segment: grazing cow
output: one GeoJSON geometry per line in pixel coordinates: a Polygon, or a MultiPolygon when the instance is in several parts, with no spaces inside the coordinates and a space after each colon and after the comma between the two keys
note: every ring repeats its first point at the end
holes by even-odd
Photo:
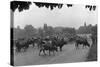
{"type": "Polygon", "coordinates": [[[51,51],[52,53],[53,51],[53,55],[55,50],[57,53],[57,50],[58,52],[57,47],[53,46],[52,43],[51,43],[47,41],[46,42],[42,42],[41,49],[40,47],[39,56],[42,51],[44,51],[42,52],[46,55],[45,51],[49,51],[49,56],[51,51]]]}
{"type": "MultiPolygon", "coordinates": [[[[32,45],[34,49],[36,43],[37,44],[39,44],[39,39],[37,38],[31,38],[27,40],[26,41],[26,42],[28,45],[32,45]]],[[[38,46],[39,45],[37,45],[37,46],[38,46]]]]}
{"type": "Polygon", "coordinates": [[[80,39],[76,39],[76,41],[75,45],[77,49],[79,46],[79,45],[83,45],[83,48],[87,46],[90,47],[90,45],[87,40],[83,38],[78,38],[80,39]]]}
{"type": "Polygon", "coordinates": [[[65,38],[60,39],[54,38],[52,41],[53,45],[59,48],[60,50],[61,51],[62,51],[62,47],[66,44],[68,43],[63,39],[65,38]]]}
{"type": "Polygon", "coordinates": [[[44,45],[43,45],[39,52],[39,56],[42,51],[44,51],[42,52],[46,55],[45,51],[49,50],[47,51],[49,51],[49,56],[51,51],[52,53],[53,51],[53,55],[55,50],[57,53],[57,50],[58,52],[57,47],[50,46],[44,45]]]}
{"type": "Polygon", "coordinates": [[[21,51],[22,48],[25,52],[27,48],[28,50],[29,45],[29,42],[25,41],[20,41],[18,40],[15,45],[16,47],[16,51],[19,52],[21,51]]]}
{"type": "Polygon", "coordinates": [[[42,38],[38,38],[34,40],[34,43],[36,43],[38,48],[41,48],[42,44],[44,44],[45,43],[43,39],[42,38]]]}
{"type": "Polygon", "coordinates": [[[33,39],[28,39],[27,42],[27,44],[32,45],[34,49],[35,44],[36,40],[37,39],[31,38],[33,39]]]}

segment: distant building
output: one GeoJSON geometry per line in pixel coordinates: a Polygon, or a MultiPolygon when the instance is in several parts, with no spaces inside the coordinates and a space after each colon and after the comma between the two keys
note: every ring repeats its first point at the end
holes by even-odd
{"type": "Polygon", "coordinates": [[[44,30],[46,31],[48,27],[47,24],[44,24],[44,30]]]}
{"type": "Polygon", "coordinates": [[[92,25],[91,24],[87,25],[86,26],[86,22],[84,22],[84,25],[79,27],[78,31],[77,29],[77,34],[90,34],[91,33],[91,29],[92,25]]]}
{"type": "Polygon", "coordinates": [[[86,27],[86,22],[84,22],[84,27],[86,27]]]}
{"type": "Polygon", "coordinates": [[[17,29],[20,30],[20,26],[17,26],[17,29]]]}

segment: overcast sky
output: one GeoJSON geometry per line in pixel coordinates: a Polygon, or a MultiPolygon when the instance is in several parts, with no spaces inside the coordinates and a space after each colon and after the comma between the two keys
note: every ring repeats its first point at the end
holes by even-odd
{"type": "Polygon", "coordinates": [[[44,23],[47,23],[48,26],[52,26],[54,27],[58,26],[69,27],[79,28],[80,25],[81,27],[84,23],[85,21],[87,25],[90,24],[97,24],[97,7],[95,11],[89,11],[89,9],[87,9],[86,10],[85,5],[74,4],[73,7],[68,8],[67,5],[63,5],[63,7],[61,9],[55,8],[52,10],[48,9],[44,7],[43,8],[39,8],[33,3],[34,4],[30,5],[30,9],[29,10],[25,10],[21,12],[17,12],[19,11],[17,9],[14,13],[14,27],[17,27],[18,25],[22,28],[24,28],[24,26],[28,24],[28,25],[31,24],[36,28],[41,27],[43,27],[44,23]]]}

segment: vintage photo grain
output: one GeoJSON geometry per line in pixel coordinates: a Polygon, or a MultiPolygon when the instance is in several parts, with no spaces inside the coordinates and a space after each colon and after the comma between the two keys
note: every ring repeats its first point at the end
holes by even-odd
{"type": "Polygon", "coordinates": [[[10,2],[11,20],[11,48],[10,46],[11,52],[11,65],[16,66],[34,65],[51,64],[65,63],[84,62],[97,61],[97,38],[98,14],[98,7],[95,5],[74,4],[64,3],[58,3],[42,2],[24,1],[12,1],[10,2]]]}

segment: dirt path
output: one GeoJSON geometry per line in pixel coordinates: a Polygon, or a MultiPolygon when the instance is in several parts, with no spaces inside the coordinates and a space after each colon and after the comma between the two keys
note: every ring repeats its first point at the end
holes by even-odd
{"type": "Polygon", "coordinates": [[[66,49],[68,49],[66,52],[62,52],[64,53],[55,58],[49,61],[49,63],[63,63],[61,62],[65,63],[78,62],[80,62],[85,61],[88,53],[89,48],[88,50],[88,48],[84,49],[74,49],[76,48],[69,49],[73,46],[74,45],[69,46],[68,44],[68,48],[66,45],[66,49]],[[70,47],[70,48],[69,48],[69,47],[70,47]]]}
{"type": "Polygon", "coordinates": [[[40,56],[38,55],[39,51],[38,49],[29,48],[27,52],[16,55],[15,55],[14,59],[15,65],[19,65],[17,66],[22,65],[34,65],[45,64],[60,63],[66,63],[77,62],[81,62],[85,61],[89,50],[89,48],[83,48],[85,49],[81,48],[83,46],[80,46],[80,49],[76,49],[74,44],[67,44],[69,45],[66,45],[63,47],[63,51],[61,53],[60,51],[56,53],[54,54],[56,55],[47,56],[49,55],[46,56],[42,55],[40,56]]]}

